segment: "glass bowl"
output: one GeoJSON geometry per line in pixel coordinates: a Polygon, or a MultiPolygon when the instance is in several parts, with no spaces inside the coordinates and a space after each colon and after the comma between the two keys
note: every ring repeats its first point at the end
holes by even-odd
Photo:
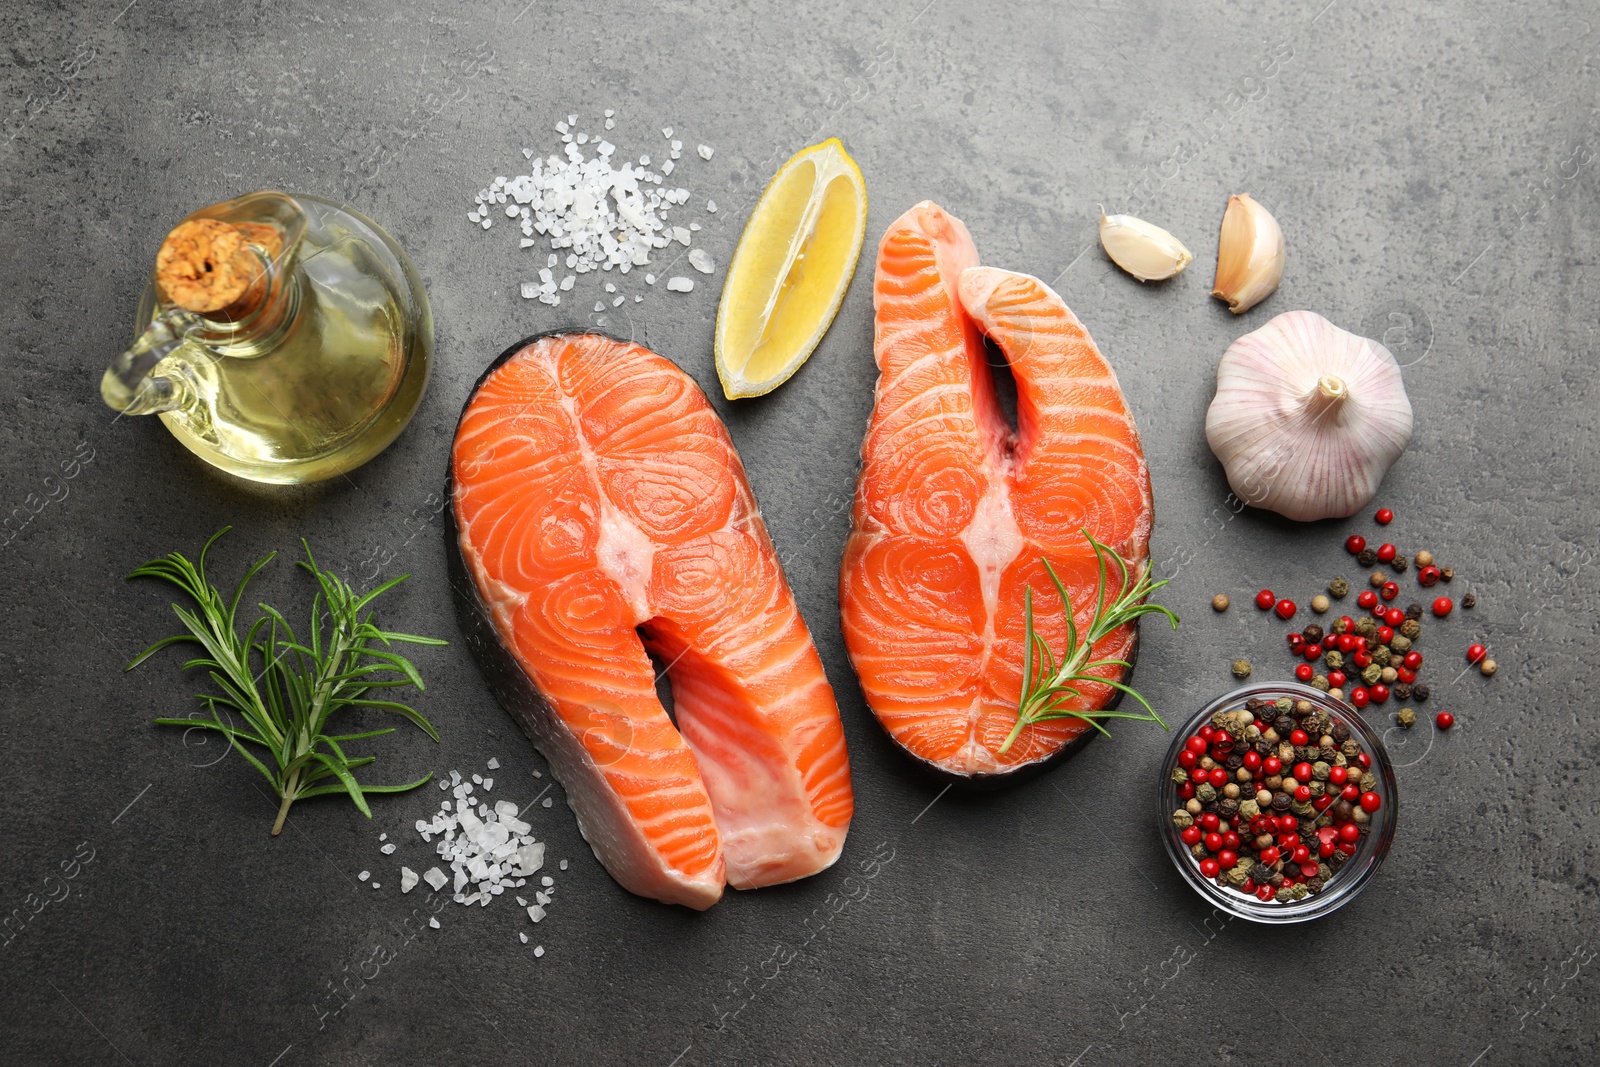
{"type": "Polygon", "coordinates": [[[1184,880],[1211,904],[1236,917],[1263,923],[1297,923],[1327,915],[1351,900],[1370,882],[1390,850],[1398,807],[1396,779],[1391,761],[1380,737],[1352,706],[1315,688],[1294,682],[1252,684],[1220,696],[1199,710],[1177,729],[1162,766],[1158,788],[1158,826],[1170,858],[1184,880]],[[1370,756],[1381,806],[1370,817],[1371,831],[1359,839],[1356,853],[1333,873],[1324,890],[1290,902],[1264,901],[1204,877],[1173,821],[1173,812],[1184,805],[1170,776],[1187,741],[1218,712],[1243,709],[1247,699],[1276,700],[1283,697],[1310,701],[1337,722],[1343,722],[1370,756]]]}

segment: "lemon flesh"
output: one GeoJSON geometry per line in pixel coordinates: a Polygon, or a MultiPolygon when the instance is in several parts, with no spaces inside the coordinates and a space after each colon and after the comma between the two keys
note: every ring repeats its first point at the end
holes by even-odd
{"type": "Polygon", "coordinates": [[[812,353],[833,320],[854,273],[865,233],[866,195],[862,174],[836,137],[798,152],[777,172],[750,217],[730,265],[719,308],[715,338],[716,368],[728,399],[764,395],[791,377],[812,353]]]}

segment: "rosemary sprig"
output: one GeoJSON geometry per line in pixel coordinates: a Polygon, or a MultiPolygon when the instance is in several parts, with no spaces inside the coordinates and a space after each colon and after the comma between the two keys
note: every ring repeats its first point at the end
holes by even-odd
{"type": "Polygon", "coordinates": [[[1148,568],[1132,583],[1127,562],[1118,554],[1095,539],[1086,529],[1082,532],[1097,556],[1099,575],[1095,612],[1083,633],[1079,632],[1068,592],[1047,559],[1040,558],[1064,606],[1068,629],[1067,649],[1058,664],[1045,639],[1035,631],[1031,586],[1025,589],[1025,642],[1023,686],[1019,702],[1017,722],[998,751],[1002,755],[1009,750],[1025,727],[1044,721],[1065,718],[1079,718],[1109,737],[1099,719],[1127,719],[1158,722],[1164,730],[1168,727],[1142,695],[1124,683],[1091,674],[1093,670],[1109,666],[1132,667],[1127,661],[1114,659],[1090,660],[1093,646],[1111,631],[1144,615],[1158,613],[1167,617],[1176,631],[1180,619],[1169,609],[1145,601],[1152,592],[1168,584],[1168,580],[1151,581],[1148,568]],[[1146,711],[1142,713],[1073,710],[1063,706],[1063,702],[1082,695],[1075,682],[1102,683],[1133,697],[1146,711]],[[1106,605],[1108,556],[1121,575],[1121,592],[1113,603],[1106,605]]]}
{"type": "Polygon", "coordinates": [[[139,567],[128,578],[155,577],[174,583],[192,598],[197,610],[172,605],[187,632],[160,640],[138,655],[125,669],[130,671],[166,646],[184,642],[199,644],[205,653],[185,662],[182,669],[204,668],[220,692],[195,694],[211,713],[211,721],[157,717],[155,723],[219,731],[269,782],[281,802],[271,833],[280,834],[290,807],[298,800],[326,794],[346,792],[365,816],[372,818],[365,794],[404,792],[426,783],[433,774],[402,785],[361,785],[351,771],[374,761],[375,757],[348,758],[342,744],[394,732],[394,726],[345,735],[324,732],[330,717],[344,709],[362,707],[395,713],[415,724],[437,742],[439,736],[427,719],[406,704],[367,697],[368,691],[411,685],[423,690],[422,678],[406,658],[372,642],[442,646],[444,640],[377,629],[369,604],[410,576],[402,575],[359,597],[339,577],[318,567],[304,538],[306,558],[298,564],[314,576],[320,586],[311,606],[310,646],[298,641],[288,620],[273,606],[258,604],[262,613],[240,637],[236,616],[248,582],[278,555],[273,551],[249,567],[228,601],[205,575],[208,549],[232,527],[223,527],[206,542],[195,565],[177,551],[139,567]],[[224,709],[239,713],[243,725],[223,721],[224,709]],[[267,760],[256,757],[245,744],[265,749],[267,760]]]}

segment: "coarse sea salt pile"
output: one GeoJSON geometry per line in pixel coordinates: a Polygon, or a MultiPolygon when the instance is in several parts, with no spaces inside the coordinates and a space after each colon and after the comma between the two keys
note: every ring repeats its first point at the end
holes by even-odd
{"type": "MultiPolygon", "coordinates": [[[[401,893],[408,893],[422,880],[438,893],[448,886],[452,901],[465,906],[485,906],[509,889],[523,888],[544,866],[546,846],[534,838],[531,825],[519,818],[521,810],[515,802],[497,799],[492,806],[476,792],[490,793],[494,786],[494,778],[474,773],[468,781],[454,769],[447,779],[440,778],[440,788],[450,793],[431,820],[418,819],[414,825],[423,842],[431,844],[445,866],[434,866],[421,875],[405,865],[400,868],[401,893]]],[[[556,885],[550,875],[542,875],[530,901],[519,895],[514,897],[534,924],[544,920],[556,885]]],[[[390,841],[379,848],[387,856],[396,846],[390,841]]],[[[486,768],[491,771],[499,769],[498,759],[490,758],[486,768]]],[[[526,933],[518,933],[521,943],[530,943],[526,933]]],[[[543,945],[538,945],[534,955],[543,956],[543,945]]],[[[430,927],[439,928],[437,918],[430,920],[430,927]]],[[[560,869],[567,870],[567,860],[561,860],[560,869]]],[[[364,870],[360,877],[364,882],[370,874],[364,870]]],[[[386,832],[378,840],[386,841],[386,832]]]]}
{"type": "MultiPolygon", "coordinates": [[[[562,294],[572,292],[578,275],[600,270],[625,275],[652,262],[651,255],[675,242],[688,249],[701,224],[671,225],[670,212],[687,204],[690,194],[683,186],[664,186],[682,156],[683,142],[674,138],[672,126],[661,129],[671,154],[654,169],[649,153],[617,164],[618,148],[602,137],[578,131],[578,115],[554,125],[563,143],[562,153],[536,159],[532,147],[521,150],[532,163],[530,173],[513,177],[499,176],[478,193],[467,220],[488,231],[501,207],[506,218],[519,221],[521,249],[534,249],[541,236],[548,239],[549,252],[536,280],[520,283],[520,296],[553,306],[561,303],[562,294]],[[593,155],[585,158],[583,146],[592,146],[593,155]]],[[[594,302],[595,313],[622,306],[627,297],[607,282],[605,299],[594,302]]],[[[716,269],[710,256],[696,247],[687,258],[697,272],[710,274],[716,269]]],[[[670,292],[690,292],[693,280],[673,275],[665,285],[670,292]]],[[[695,152],[701,160],[711,160],[714,149],[701,143],[695,152]]],[[[615,128],[615,110],[604,111],[605,130],[615,128]]],[[[707,201],[705,211],[716,213],[715,201],[707,201]]],[[[655,285],[656,275],[645,274],[646,285],[655,285]]]]}

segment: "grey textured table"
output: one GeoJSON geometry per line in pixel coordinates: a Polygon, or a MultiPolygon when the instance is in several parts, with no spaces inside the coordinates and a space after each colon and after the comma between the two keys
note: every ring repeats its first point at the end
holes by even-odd
{"type": "MultiPolygon", "coordinates": [[[[8,1064],[865,1063],[1594,1063],[1600,1050],[1596,745],[1590,721],[1596,647],[1596,295],[1600,277],[1600,34],[1586,4],[1500,0],[1002,4],[532,3],[14,3],[0,10],[5,121],[0,148],[0,314],[5,336],[0,491],[30,521],[4,546],[0,916],[15,916],[0,947],[0,1061],[8,1064]],[[721,203],[696,240],[725,265],[750,205],[779,159],[837,133],[862,165],[872,198],[868,247],[910,203],[931,197],[967,222],[986,261],[1052,279],[1115,364],[1147,442],[1158,504],[1155,553],[1185,624],[1178,635],[1147,627],[1138,682],[1157,705],[1178,716],[1227,687],[1236,654],[1286,677],[1280,631],[1247,606],[1249,592],[1357,572],[1337,543],[1369,519],[1305,527],[1233,508],[1201,432],[1216,360],[1233,337],[1300,306],[1387,342],[1404,365],[1418,430],[1384,487],[1398,541],[1456,563],[1481,606],[1434,628],[1424,647],[1456,730],[1394,738],[1405,805],[1393,853],[1375,885],[1333,918],[1290,930],[1218,922],[1171,870],[1150,824],[1149,787],[1167,737],[1129,726],[1047,775],[995,796],[938,795],[885,740],[865,709],[841,646],[834,584],[871,385],[870,257],[811,364],[771,398],[732,405],[718,393],[709,346],[721,274],[688,296],[654,291],[615,327],[675,359],[709,389],[731,429],[841,701],[859,809],[841,865],[803,884],[729,897],[705,915],[629,897],[593,862],[563,802],[536,812],[536,832],[570,861],[534,958],[511,904],[442,912],[443,928],[410,939],[395,866],[427,856],[408,828],[437,795],[379,799],[371,824],[341,800],[309,801],[270,839],[271,800],[241,761],[148,721],[193,706],[172,659],[123,675],[130,654],[172,628],[166,588],[122,583],[131,566],[236,524],[218,559],[228,572],[271,547],[287,551],[259,585],[263,600],[299,603],[306,587],[288,564],[302,534],[336,570],[415,576],[387,606],[393,623],[454,637],[437,506],[455,416],[483,364],[517,336],[592,320],[593,275],[557,310],[518,297],[532,271],[504,226],[483,234],[464,220],[475,190],[555,143],[554,121],[576,111],[594,132],[610,106],[623,152],[663,152],[662,125],[718,152],[681,163],[684,185],[721,203]],[[342,198],[392,229],[429,283],[439,333],[435,378],[415,423],[389,451],[349,478],[297,490],[260,491],[204,469],[152,419],[113,419],[95,395],[101,368],[123,344],[160,235],[195,206],[271,186],[342,198]],[[1277,213],[1291,250],[1281,292],[1239,320],[1206,295],[1223,201],[1246,189],[1277,213]],[[1096,204],[1146,215],[1184,236],[1200,260],[1172,285],[1139,287],[1094,246],[1096,204]],[[1488,641],[1503,667],[1491,682],[1455,669],[1471,635],[1488,641]],[[1219,618],[1206,605],[1219,590],[1241,605],[1219,618]],[[405,843],[381,857],[380,831],[405,843]]],[[[461,644],[420,654],[440,747],[411,732],[372,746],[390,777],[502,761],[502,790],[533,795],[542,762],[492,700],[461,644]]]]}

